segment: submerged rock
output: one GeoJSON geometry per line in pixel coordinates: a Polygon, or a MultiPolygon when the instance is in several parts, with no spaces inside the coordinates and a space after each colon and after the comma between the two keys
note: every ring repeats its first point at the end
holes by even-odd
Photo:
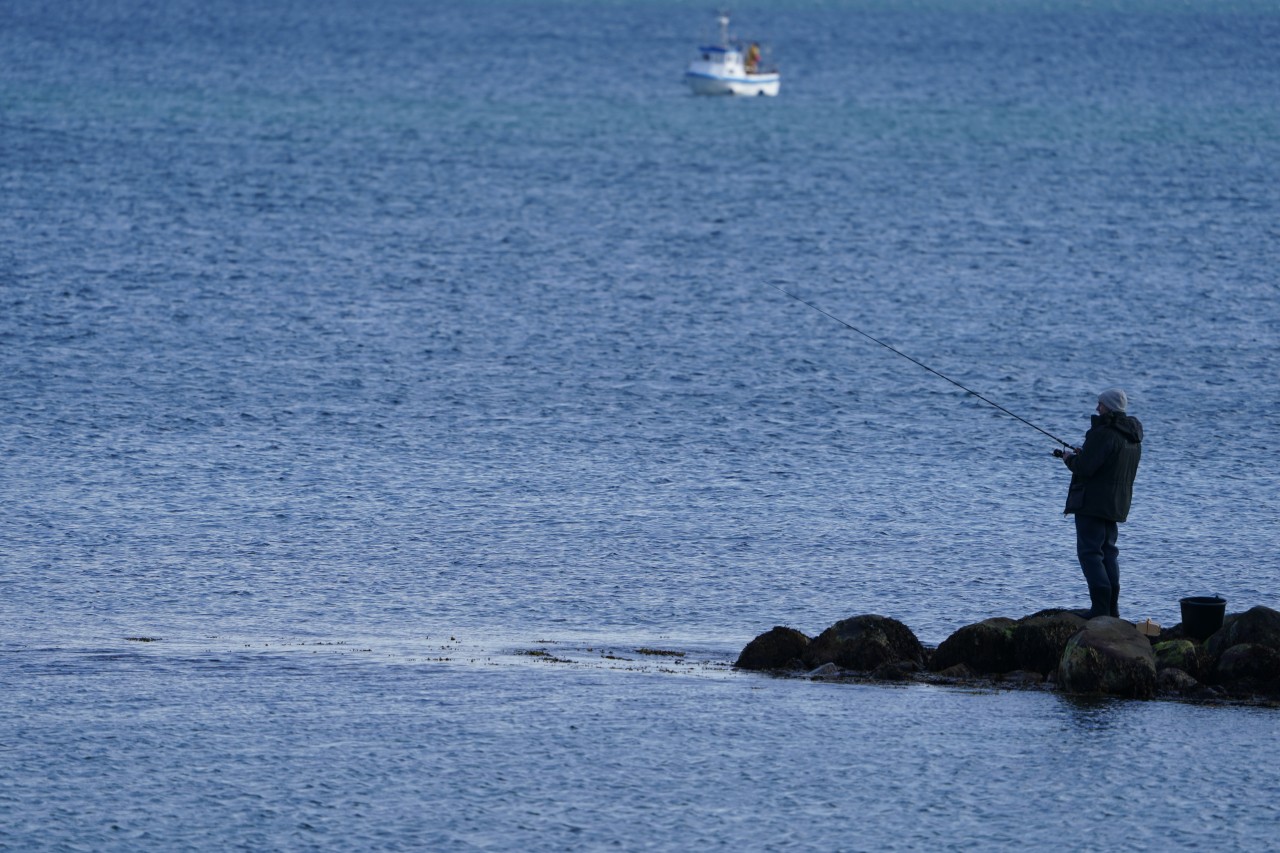
{"type": "Polygon", "coordinates": [[[1068,641],[1058,668],[1058,683],[1064,690],[1074,693],[1093,693],[1142,699],[1154,697],[1157,673],[1154,653],[1148,639],[1132,624],[1117,618],[1102,616],[1089,620],[1083,629],[1068,641]]]}
{"type": "Polygon", "coordinates": [[[854,617],[835,623],[811,642],[805,650],[805,663],[812,669],[829,662],[842,668],[862,672],[874,671],[883,664],[904,661],[914,663],[918,668],[924,664],[924,648],[909,627],[891,618],[873,614],[854,617]]]}
{"type": "Polygon", "coordinates": [[[755,638],[744,648],[734,665],[739,668],[751,670],[796,669],[804,668],[803,660],[807,649],[811,642],[810,638],[797,630],[783,626],[775,626],[773,629],[755,638]]]}

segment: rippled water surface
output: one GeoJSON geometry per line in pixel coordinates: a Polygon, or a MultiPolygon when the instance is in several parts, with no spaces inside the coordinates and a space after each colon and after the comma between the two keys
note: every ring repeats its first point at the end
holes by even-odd
{"type": "Polygon", "coordinates": [[[970,621],[1084,602],[1053,440],[778,291],[782,287],[988,397],[1056,437],[1080,439],[1099,388],[1122,384],[1148,433],[1132,516],[1121,532],[1124,614],[1174,624],[1181,595],[1220,593],[1235,607],[1278,606],[1280,494],[1280,10],[1268,2],[757,2],[734,8],[735,29],[767,38],[785,77],[779,99],[695,99],[679,83],[694,45],[712,32],[707,10],[662,0],[149,4],[102,0],[32,5],[0,2],[0,543],[0,849],[723,849],[1266,848],[1277,821],[1274,711],[1072,701],[1055,694],[817,684],[734,673],[729,665],[748,639],[778,623],[815,634],[839,618],[875,611],[903,620],[932,645],[970,621]]]}

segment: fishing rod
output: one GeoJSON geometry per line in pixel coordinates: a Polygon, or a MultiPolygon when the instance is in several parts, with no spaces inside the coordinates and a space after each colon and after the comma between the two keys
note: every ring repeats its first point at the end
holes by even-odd
{"type": "MultiPolygon", "coordinates": [[[[1015,419],[1029,426],[1067,448],[1075,451],[1077,448],[1042,428],[944,374],[834,315],[817,305],[773,283],[768,284],[782,293],[834,320],[849,329],[943,379],[1015,419]]],[[[1054,455],[1058,456],[1063,451],[1055,449],[1054,455]]]]}

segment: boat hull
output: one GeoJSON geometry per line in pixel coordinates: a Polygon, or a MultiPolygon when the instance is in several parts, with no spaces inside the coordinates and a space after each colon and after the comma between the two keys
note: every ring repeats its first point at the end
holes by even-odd
{"type": "Polygon", "coordinates": [[[780,88],[780,75],[774,73],[750,75],[743,77],[727,76],[689,71],[685,73],[685,81],[690,87],[694,94],[705,95],[777,96],[780,88]]]}

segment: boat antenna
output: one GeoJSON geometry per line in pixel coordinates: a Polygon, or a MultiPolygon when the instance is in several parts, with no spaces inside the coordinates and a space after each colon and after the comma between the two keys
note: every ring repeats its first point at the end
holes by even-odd
{"type": "Polygon", "coordinates": [[[1066,448],[1074,449],[1072,445],[1024,418],[933,368],[834,315],[817,305],[771,282],[770,285],[784,294],[830,318],[856,333],[900,356],[954,385],[991,406],[1038,431],[1066,448]]]}

